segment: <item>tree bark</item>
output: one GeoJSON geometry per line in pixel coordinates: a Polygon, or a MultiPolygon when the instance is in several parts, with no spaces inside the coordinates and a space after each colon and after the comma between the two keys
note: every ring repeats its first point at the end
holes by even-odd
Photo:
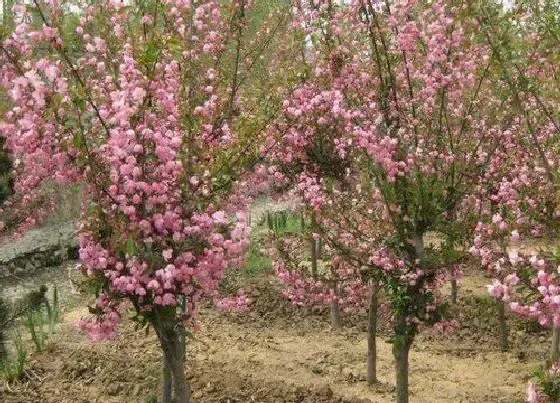
{"type": "Polygon", "coordinates": [[[172,400],[163,403],[190,403],[191,399],[191,392],[189,383],[185,375],[183,356],[183,348],[181,341],[180,333],[174,328],[167,326],[162,326],[158,333],[162,350],[164,355],[165,364],[172,376],[172,381],[174,392],[172,400]]]}
{"type": "Polygon", "coordinates": [[[416,256],[419,260],[421,268],[422,267],[424,267],[426,262],[426,258],[427,258],[425,249],[424,245],[423,234],[416,234],[414,237],[414,243],[416,256]]]}
{"type": "Polygon", "coordinates": [[[451,281],[451,300],[452,304],[456,305],[457,303],[457,296],[458,292],[457,287],[457,280],[453,277],[451,281]]]}
{"type": "Polygon", "coordinates": [[[378,287],[376,283],[372,281],[371,294],[368,315],[368,344],[367,367],[367,381],[368,385],[372,385],[378,382],[377,377],[377,365],[376,367],[377,360],[376,341],[377,325],[378,303],[378,287]]]}
{"type": "Polygon", "coordinates": [[[409,369],[409,354],[411,343],[412,342],[399,340],[394,346],[394,352],[396,368],[396,383],[397,403],[408,403],[409,401],[408,379],[409,369]]]}
{"type": "MultiPolygon", "coordinates": [[[[457,296],[458,292],[455,266],[454,262],[447,262],[450,263],[451,287],[451,300],[452,304],[457,305],[457,296]]],[[[450,238],[443,245],[445,249],[449,248],[450,254],[456,260],[454,251],[456,242],[457,241],[455,232],[451,231],[450,238]]],[[[456,219],[456,212],[455,208],[451,207],[447,211],[446,215],[448,220],[453,223],[456,219]]]]}
{"type": "MultiPolygon", "coordinates": [[[[408,379],[409,371],[409,353],[413,340],[414,336],[410,334],[409,324],[407,324],[408,306],[407,309],[402,308],[398,314],[396,323],[395,332],[396,339],[393,347],[393,351],[395,359],[396,371],[396,383],[397,403],[409,403],[409,383],[408,379]]],[[[414,235],[415,255],[419,262],[420,267],[425,268],[427,257],[424,245],[423,234],[419,232],[414,235]]]]}
{"type": "Polygon", "coordinates": [[[509,341],[508,343],[509,330],[506,321],[505,305],[504,301],[497,301],[498,307],[497,305],[498,311],[498,323],[500,343],[500,349],[504,352],[509,350],[509,341]]]}
{"type": "Polygon", "coordinates": [[[559,327],[554,326],[553,329],[552,342],[550,355],[550,359],[552,363],[556,363],[560,357],[560,327],[559,327]]]}
{"type": "Polygon", "coordinates": [[[169,363],[168,364],[167,359],[164,354],[163,360],[162,371],[162,402],[165,403],[172,402],[172,394],[173,390],[172,383],[172,375],[169,363]]]}
{"type": "Polygon", "coordinates": [[[337,298],[333,298],[331,302],[331,324],[334,330],[341,330],[342,328],[341,316],[340,311],[340,306],[337,298]]]}
{"type": "Polygon", "coordinates": [[[310,245],[311,243],[311,268],[312,276],[315,280],[317,277],[317,249],[317,245],[316,240],[312,235],[310,239],[311,240],[310,245]]]}
{"type": "Polygon", "coordinates": [[[5,337],[3,331],[4,330],[0,330],[0,363],[7,359],[7,353],[5,343],[5,337]]]}
{"type": "Polygon", "coordinates": [[[317,240],[314,238],[313,233],[316,229],[316,223],[315,212],[312,212],[311,219],[311,234],[310,238],[311,248],[311,269],[313,278],[316,279],[317,277],[317,240]]]}
{"type": "MultiPolygon", "coordinates": [[[[182,350],[181,356],[184,363],[186,360],[186,347],[187,343],[186,334],[185,328],[182,328],[182,332],[181,330],[179,337],[180,337],[180,342],[182,350]]],[[[181,303],[181,311],[183,315],[185,314],[186,310],[187,302],[186,297],[183,296],[181,303]]]]}

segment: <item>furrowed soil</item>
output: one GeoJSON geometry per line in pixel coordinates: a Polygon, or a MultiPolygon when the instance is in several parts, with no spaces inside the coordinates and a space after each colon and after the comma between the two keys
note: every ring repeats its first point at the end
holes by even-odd
{"type": "MultiPolygon", "coordinates": [[[[378,343],[378,385],[369,388],[365,382],[366,334],[366,317],[364,311],[345,315],[344,331],[334,332],[329,328],[328,312],[294,308],[282,295],[279,287],[272,276],[263,274],[246,280],[247,291],[252,294],[252,303],[245,312],[221,313],[208,305],[200,314],[200,329],[189,343],[187,372],[191,380],[194,398],[198,402],[394,402],[394,386],[393,361],[386,318],[382,318],[378,343]]],[[[549,341],[549,334],[538,327],[527,329],[523,322],[510,322],[512,350],[505,353],[499,352],[493,304],[485,295],[484,285],[489,279],[467,274],[460,292],[461,328],[453,333],[439,334],[428,331],[417,337],[410,356],[411,403],[464,402],[523,402],[526,381],[535,367],[544,361],[549,341]]],[[[117,339],[101,343],[90,342],[75,329],[75,321],[88,312],[82,308],[69,308],[64,315],[64,320],[45,351],[31,355],[25,379],[19,383],[0,385],[0,401],[8,403],[155,402],[160,386],[160,353],[152,331],[146,338],[144,330],[135,331],[130,323],[124,322],[117,339]]]]}

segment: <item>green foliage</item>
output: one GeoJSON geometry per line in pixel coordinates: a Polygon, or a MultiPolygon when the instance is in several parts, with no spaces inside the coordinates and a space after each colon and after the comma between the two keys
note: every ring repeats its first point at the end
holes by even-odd
{"type": "Polygon", "coordinates": [[[58,290],[54,287],[51,302],[46,297],[47,288],[43,286],[38,290],[32,291],[12,305],[8,305],[0,299],[0,377],[8,381],[20,380],[24,374],[24,368],[27,355],[27,351],[20,334],[16,332],[12,338],[13,354],[8,354],[4,337],[6,330],[15,323],[18,318],[23,318],[23,324],[27,330],[37,352],[42,351],[54,332],[55,325],[61,321],[58,290]]]}
{"type": "Polygon", "coordinates": [[[157,403],[158,401],[157,397],[155,395],[151,395],[149,396],[145,399],[145,403],[157,403]]]}
{"type": "Polygon", "coordinates": [[[539,388],[548,398],[550,402],[556,402],[560,401],[560,374],[553,370],[550,370],[544,367],[540,367],[535,371],[534,375],[538,381],[539,388]]]}
{"type": "MultiPolygon", "coordinates": [[[[8,152],[5,147],[5,138],[0,137],[0,204],[9,196],[13,193],[13,186],[12,165],[10,157],[8,152]]],[[[2,112],[2,108],[0,105],[0,113],[2,112]]],[[[0,100],[1,103],[1,97],[0,100]]]]}
{"type": "Polygon", "coordinates": [[[57,287],[55,286],[53,290],[52,303],[46,306],[46,318],[48,327],[49,337],[51,337],[54,332],[54,328],[56,324],[62,322],[62,312],[61,312],[57,287]]]}
{"type": "Polygon", "coordinates": [[[6,357],[2,360],[0,360],[0,378],[10,382],[21,380],[25,373],[25,364],[27,356],[27,351],[19,333],[17,333],[12,337],[15,352],[15,356],[11,358],[6,357]]]}
{"type": "Polygon", "coordinates": [[[253,241],[249,247],[247,258],[247,261],[243,269],[246,274],[250,276],[255,276],[262,272],[270,272],[272,268],[272,264],[271,260],[269,256],[260,252],[258,248],[253,241]]]}
{"type": "Polygon", "coordinates": [[[44,348],[46,341],[47,336],[44,330],[44,317],[43,312],[39,311],[40,312],[31,312],[27,314],[25,325],[28,330],[35,347],[36,352],[41,352],[44,348]]]}
{"type": "Polygon", "coordinates": [[[283,211],[276,212],[268,212],[259,225],[267,224],[268,229],[274,232],[276,236],[281,236],[285,234],[294,234],[302,232],[300,214],[298,213],[283,211]]]}
{"type": "Polygon", "coordinates": [[[2,16],[0,28],[0,41],[4,37],[9,35],[13,29],[14,25],[14,16],[12,10],[14,4],[14,0],[2,0],[2,16]]]}
{"type": "Polygon", "coordinates": [[[37,352],[39,352],[43,350],[48,339],[51,338],[54,331],[55,325],[61,321],[61,314],[58,297],[58,291],[56,286],[53,291],[52,304],[47,300],[37,309],[29,311],[26,317],[25,325],[28,330],[37,352]]]}
{"type": "Polygon", "coordinates": [[[0,293],[0,362],[6,359],[7,354],[5,342],[6,343],[4,329],[4,325],[7,321],[8,317],[8,308],[0,293]]]}

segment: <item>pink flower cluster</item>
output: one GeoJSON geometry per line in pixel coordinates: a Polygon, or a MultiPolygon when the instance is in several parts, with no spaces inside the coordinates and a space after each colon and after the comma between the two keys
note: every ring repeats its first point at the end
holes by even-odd
{"type": "MultiPolygon", "coordinates": [[[[81,320],[80,326],[95,339],[112,336],[119,318],[118,307],[122,301],[129,301],[139,314],[147,316],[181,308],[179,322],[192,327],[198,312],[198,302],[205,297],[220,301],[218,287],[226,271],[243,263],[249,237],[246,213],[251,193],[259,190],[264,179],[260,168],[253,179],[237,175],[230,165],[230,148],[237,145],[234,108],[240,108],[240,100],[220,75],[216,63],[219,54],[227,49],[227,20],[223,18],[219,1],[204,1],[195,6],[190,1],[175,0],[161,3],[163,13],[172,17],[169,23],[161,24],[148,15],[143,18],[139,37],[132,37],[138,28],[134,11],[115,1],[107,1],[102,8],[89,6],[80,17],[74,40],[88,52],[75,61],[67,54],[66,45],[58,28],[64,11],[54,3],[39,31],[23,22],[18,25],[12,38],[3,41],[0,56],[0,83],[10,97],[13,106],[0,124],[0,130],[16,160],[17,177],[16,188],[26,204],[36,198],[42,182],[53,177],[61,182],[81,182],[85,188],[80,233],[80,256],[84,273],[96,281],[102,291],[92,310],[97,316],[81,320]],[[226,173],[236,177],[229,185],[217,185],[226,173]],[[154,49],[152,42],[167,44],[154,49]],[[52,52],[35,51],[45,48],[52,52]]],[[[219,306],[243,306],[249,301],[243,294],[221,301],[219,306]]]]}
{"type": "MultiPolygon", "coordinates": [[[[363,288],[368,282],[362,278],[374,279],[389,287],[399,286],[423,300],[419,309],[412,308],[407,320],[416,323],[437,317],[436,308],[441,298],[436,288],[446,276],[437,269],[424,267],[422,239],[427,230],[438,230],[451,210],[456,218],[451,225],[464,225],[464,232],[472,231],[469,214],[489,176],[497,177],[501,166],[500,153],[515,143],[513,134],[497,126],[491,115],[501,109],[485,80],[487,73],[477,59],[489,64],[490,48],[479,42],[475,34],[479,29],[474,21],[463,18],[461,10],[441,0],[425,4],[417,1],[397,2],[388,9],[380,2],[376,12],[357,0],[333,9],[327,1],[304,2],[298,10],[295,26],[314,40],[302,51],[309,68],[304,82],[293,90],[283,103],[283,115],[275,134],[278,144],[270,159],[308,209],[315,212],[322,239],[355,270],[347,277],[363,288]]],[[[276,268],[282,280],[290,285],[288,293],[298,304],[331,295],[305,270],[297,270],[285,261],[279,261],[276,268]]]]}

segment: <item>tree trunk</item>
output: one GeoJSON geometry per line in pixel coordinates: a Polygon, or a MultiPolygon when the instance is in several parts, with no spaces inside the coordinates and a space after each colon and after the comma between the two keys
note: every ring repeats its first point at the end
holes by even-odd
{"type": "Polygon", "coordinates": [[[337,298],[333,298],[331,302],[331,324],[334,330],[341,330],[342,328],[341,316],[340,311],[340,306],[337,298]]]}
{"type": "Polygon", "coordinates": [[[312,276],[315,280],[317,277],[317,245],[316,240],[312,235],[311,237],[311,268],[312,276]]]}
{"type": "Polygon", "coordinates": [[[420,263],[420,267],[424,267],[426,262],[426,258],[427,258],[425,249],[424,245],[423,234],[418,234],[414,235],[415,250],[416,256],[418,259],[420,263]]]}
{"type": "MultiPolygon", "coordinates": [[[[165,364],[172,376],[172,381],[174,392],[173,400],[167,401],[164,400],[164,403],[190,403],[191,395],[190,385],[185,375],[183,356],[183,348],[181,341],[180,333],[172,327],[162,326],[158,333],[160,337],[160,342],[164,356],[165,364]]],[[[166,386],[164,382],[164,388],[166,386]]],[[[165,389],[164,394],[165,397],[165,389]]]]}
{"type": "Polygon", "coordinates": [[[554,326],[553,329],[552,342],[550,355],[550,359],[552,363],[556,363],[560,357],[560,327],[559,327],[554,326]]]}
{"type": "Polygon", "coordinates": [[[457,282],[456,278],[453,277],[451,281],[451,300],[452,304],[456,305],[457,303],[457,296],[458,292],[457,287],[457,282]]]}
{"type": "MultiPolygon", "coordinates": [[[[457,283],[455,265],[456,261],[455,254],[455,245],[457,241],[455,232],[451,231],[449,238],[444,242],[442,250],[445,252],[449,251],[450,255],[455,261],[448,262],[450,265],[449,269],[451,277],[451,303],[455,305],[457,304],[457,296],[458,292],[457,287],[457,283]]],[[[456,209],[450,206],[447,211],[446,217],[451,223],[456,221],[456,209]]]]}
{"type": "MultiPolygon", "coordinates": [[[[408,380],[409,368],[409,353],[414,337],[407,323],[408,308],[401,307],[397,317],[395,332],[396,339],[393,347],[393,351],[395,359],[396,371],[396,383],[397,403],[409,403],[409,384],[408,380]]],[[[419,262],[419,266],[425,268],[427,258],[423,238],[423,233],[419,232],[414,235],[414,244],[416,257],[419,262]]]]}
{"type": "Polygon", "coordinates": [[[7,359],[7,352],[5,344],[5,337],[3,331],[4,330],[0,330],[0,363],[1,363],[7,359]]]}
{"type": "MultiPolygon", "coordinates": [[[[182,350],[181,356],[184,363],[186,360],[186,355],[187,337],[186,338],[187,333],[186,330],[183,326],[178,333],[179,333],[180,342],[182,350]]],[[[183,296],[181,299],[180,310],[181,308],[181,315],[185,315],[187,308],[187,298],[183,296]]]]}
{"type": "Polygon", "coordinates": [[[372,385],[378,382],[377,377],[377,369],[376,365],[377,361],[376,340],[378,305],[378,288],[376,283],[372,281],[371,294],[368,315],[368,344],[367,367],[367,379],[368,385],[372,385]]]}
{"type": "Polygon", "coordinates": [[[310,236],[311,243],[311,266],[312,274],[313,278],[317,278],[317,242],[313,235],[316,229],[316,219],[315,212],[311,212],[311,238],[310,236]]]}
{"type": "Polygon", "coordinates": [[[397,403],[408,403],[409,401],[408,381],[409,365],[409,354],[411,342],[407,341],[398,340],[394,346],[394,352],[396,368],[396,383],[397,403]]]}
{"type": "Polygon", "coordinates": [[[165,354],[163,358],[162,373],[162,402],[165,403],[172,402],[172,394],[173,390],[172,385],[172,375],[169,363],[168,364],[165,354]]]}
{"type": "Polygon", "coordinates": [[[304,213],[302,210],[300,217],[300,221],[301,231],[303,232],[305,229],[305,220],[304,213]]]}
{"type": "Polygon", "coordinates": [[[509,344],[508,340],[509,330],[506,321],[505,305],[504,301],[497,301],[498,309],[498,325],[499,329],[500,347],[503,352],[508,351],[509,349],[509,344]]]}

